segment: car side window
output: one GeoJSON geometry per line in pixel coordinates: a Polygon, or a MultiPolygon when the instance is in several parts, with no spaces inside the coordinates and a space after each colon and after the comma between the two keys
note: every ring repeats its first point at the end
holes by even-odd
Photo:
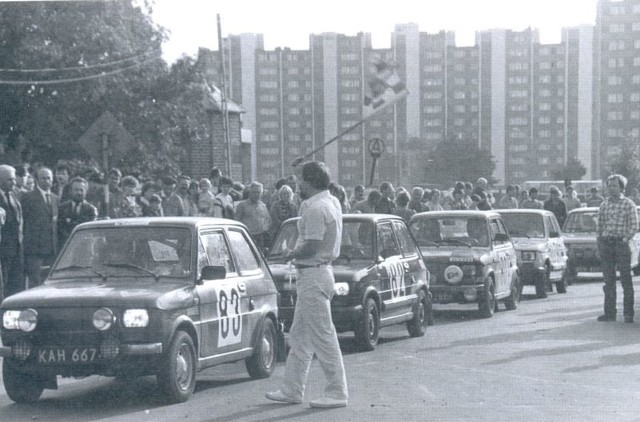
{"type": "Polygon", "coordinates": [[[396,233],[400,248],[405,257],[417,255],[418,251],[415,243],[412,238],[406,225],[401,222],[396,221],[392,224],[396,233]]]}
{"type": "MultiPolygon", "coordinates": [[[[236,272],[234,264],[231,256],[230,251],[222,231],[217,232],[207,233],[201,235],[201,238],[209,265],[225,267],[227,273],[234,273],[236,272]]],[[[199,273],[201,269],[199,268],[199,273]]]]}
{"type": "Polygon", "coordinates": [[[495,234],[499,233],[503,234],[507,234],[508,233],[506,228],[501,220],[497,219],[493,218],[495,219],[491,219],[490,223],[491,231],[491,236],[494,243],[499,244],[503,244],[507,242],[503,241],[495,240],[495,234]]]}
{"type": "Polygon", "coordinates": [[[260,266],[259,259],[256,251],[252,248],[250,243],[245,234],[237,230],[230,229],[228,232],[230,243],[235,253],[235,257],[241,274],[251,272],[260,271],[260,266]]]}
{"type": "Polygon", "coordinates": [[[378,225],[377,234],[378,242],[378,255],[382,256],[383,258],[387,258],[393,256],[401,255],[400,249],[397,242],[390,223],[384,223],[378,225]]]}

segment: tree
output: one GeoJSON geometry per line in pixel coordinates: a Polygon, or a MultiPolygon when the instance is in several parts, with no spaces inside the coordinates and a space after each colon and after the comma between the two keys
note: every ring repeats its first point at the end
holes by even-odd
{"type": "Polygon", "coordinates": [[[566,181],[581,180],[587,171],[585,167],[580,160],[575,157],[571,157],[567,162],[564,167],[558,169],[552,172],[555,180],[564,180],[566,181]]]}
{"type": "Polygon", "coordinates": [[[0,62],[4,71],[0,74],[0,110],[0,140],[8,151],[22,143],[28,145],[34,160],[51,165],[61,158],[87,158],[76,141],[104,111],[110,111],[137,140],[137,144],[120,166],[142,172],[176,171],[182,149],[176,141],[176,132],[190,133],[189,127],[175,127],[186,122],[184,116],[195,107],[184,102],[184,90],[179,79],[193,63],[187,62],[171,73],[160,55],[165,32],[151,20],[149,4],[126,2],[16,2],[0,4],[0,62]]]}
{"type": "Polygon", "coordinates": [[[451,186],[456,181],[474,181],[479,177],[484,177],[488,179],[491,177],[495,168],[495,163],[490,153],[486,150],[480,149],[476,143],[462,139],[456,139],[443,142],[437,145],[434,151],[429,154],[428,162],[425,168],[425,174],[429,182],[447,186],[451,186]]]}
{"type": "Polygon", "coordinates": [[[626,190],[628,191],[632,188],[640,188],[640,145],[637,139],[626,139],[617,153],[609,157],[603,166],[603,170],[602,174],[604,179],[611,174],[623,174],[628,180],[626,190]]]}

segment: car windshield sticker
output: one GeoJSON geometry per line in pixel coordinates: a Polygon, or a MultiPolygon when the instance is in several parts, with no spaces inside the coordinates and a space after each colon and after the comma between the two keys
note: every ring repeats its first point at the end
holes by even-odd
{"type": "Polygon", "coordinates": [[[240,294],[235,283],[221,283],[215,287],[218,304],[217,305],[219,330],[218,331],[218,347],[222,347],[238,343],[242,340],[242,321],[240,301],[240,294]]]}
{"type": "Polygon", "coordinates": [[[153,260],[156,261],[178,261],[179,259],[176,249],[164,243],[157,242],[152,240],[153,241],[149,241],[149,246],[153,260]]]}

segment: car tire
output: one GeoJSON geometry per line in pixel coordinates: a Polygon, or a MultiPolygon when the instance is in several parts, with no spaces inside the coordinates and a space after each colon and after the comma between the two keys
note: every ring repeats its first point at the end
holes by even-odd
{"type": "Polygon", "coordinates": [[[378,342],[380,325],[379,310],[376,301],[370,297],[367,298],[363,307],[363,319],[356,325],[355,334],[356,341],[360,350],[367,351],[373,351],[378,342]]]}
{"type": "Polygon", "coordinates": [[[420,290],[418,294],[418,299],[413,310],[413,318],[407,322],[407,327],[410,337],[420,337],[425,335],[427,329],[429,317],[428,316],[428,299],[424,291],[420,290]]]}
{"type": "Polygon", "coordinates": [[[254,379],[262,379],[270,377],[274,369],[276,360],[276,329],[271,319],[265,318],[262,323],[260,328],[259,335],[253,355],[245,360],[245,364],[248,374],[254,379]]]}
{"type": "Polygon", "coordinates": [[[520,281],[519,275],[516,274],[515,278],[512,280],[510,288],[511,293],[509,297],[504,300],[506,310],[513,310],[517,309],[520,300],[522,288],[520,281]]]}
{"type": "Polygon", "coordinates": [[[166,353],[161,371],[157,376],[160,389],[167,401],[171,403],[179,403],[186,402],[190,397],[194,390],[196,381],[196,354],[194,345],[190,336],[183,331],[177,331],[172,340],[169,349],[166,353]]]}
{"type": "Polygon", "coordinates": [[[567,282],[565,276],[566,273],[563,273],[562,278],[558,281],[556,283],[556,289],[559,294],[566,294],[567,292],[567,282]]]}
{"type": "Polygon", "coordinates": [[[494,292],[494,283],[491,278],[487,284],[486,284],[479,301],[479,310],[481,318],[491,318],[494,314],[496,306],[496,302],[494,292]]]}
{"type": "Polygon", "coordinates": [[[2,372],[4,387],[9,398],[16,403],[33,403],[39,399],[44,389],[44,383],[42,379],[25,374],[20,371],[16,362],[9,358],[3,358],[2,372]]]}
{"type": "Polygon", "coordinates": [[[433,305],[432,296],[430,292],[427,295],[427,308],[428,326],[433,326],[435,323],[435,321],[433,309],[433,305]]]}
{"type": "Polygon", "coordinates": [[[547,298],[547,293],[550,282],[550,268],[548,264],[545,264],[544,274],[536,280],[535,288],[536,290],[536,298],[547,298]]]}

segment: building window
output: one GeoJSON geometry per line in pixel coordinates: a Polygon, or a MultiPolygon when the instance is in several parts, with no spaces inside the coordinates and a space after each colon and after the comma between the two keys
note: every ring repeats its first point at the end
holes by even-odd
{"type": "Polygon", "coordinates": [[[640,102],[640,93],[636,92],[630,94],[630,101],[633,102],[640,102]]]}
{"type": "Polygon", "coordinates": [[[622,103],[623,101],[623,94],[621,93],[616,93],[612,94],[608,94],[607,101],[609,103],[622,103]]]}
{"type": "Polygon", "coordinates": [[[612,33],[620,33],[625,31],[625,25],[622,23],[616,23],[609,25],[609,32],[612,33]]]}
{"type": "Polygon", "coordinates": [[[551,104],[549,103],[540,103],[539,106],[539,110],[542,111],[546,111],[551,110],[551,104]]]}
{"type": "Polygon", "coordinates": [[[608,77],[608,85],[612,86],[621,85],[622,83],[622,78],[621,76],[613,75],[608,77]]]}
{"type": "Polygon", "coordinates": [[[630,114],[630,118],[633,120],[640,120],[640,111],[636,110],[632,110],[630,114]]]}
{"type": "Polygon", "coordinates": [[[608,48],[609,51],[613,51],[624,50],[625,46],[625,44],[623,40],[615,40],[611,42],[610,41],[608,48]]]}
{"type": "Polygon", "coordinates": [[[440,105],[429,105],[431,106],[426,106],[425,109],[426,113],[432,114],[435,113],[441,113],[443,109],[444,108],[440,105]]]}
{"type": "Polygon", "coordinates": [[[607,113],[607,120],[610,121],[616,121],[623,120],[623,112],[621,111],[612,111],[607,113]]]}

